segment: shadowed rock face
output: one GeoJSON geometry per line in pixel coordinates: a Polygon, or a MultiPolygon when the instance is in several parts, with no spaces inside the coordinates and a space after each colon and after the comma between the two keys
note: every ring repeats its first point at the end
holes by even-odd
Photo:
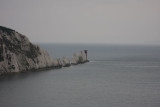
{"type": "Polygon", "coordinates": [[[57,63],[56,66],[53,60],[46,51],[41,48],[37,45],[31,43],[28,39],[28,38],[21,34],[13,30],[3,27],[0,26],[0,75],[1,73],[10,72],[14,72],[27,71],[33,69],[37,69],[46,67],[59,66],[57,63]]]}

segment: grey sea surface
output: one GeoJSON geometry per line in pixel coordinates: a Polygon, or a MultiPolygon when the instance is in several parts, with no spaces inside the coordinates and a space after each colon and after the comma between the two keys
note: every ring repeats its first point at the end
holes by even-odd
{"type": "Polygon", "coordinates": [[[79,51],[86,49],[88,50],[88,57],[90,61],[89,63],[82,64],[74,66],[62,68],[63,69],[46,70],[38,72],[31,72],[0,76],[0,107],[160,107],[160,46],[144,46],[110,45],[87,45],[65,44],[39,44],[46,49],[53,58],[61,58],[64,56],[70,58],[72,57],[73,53],[79,53],[79,51]]]}

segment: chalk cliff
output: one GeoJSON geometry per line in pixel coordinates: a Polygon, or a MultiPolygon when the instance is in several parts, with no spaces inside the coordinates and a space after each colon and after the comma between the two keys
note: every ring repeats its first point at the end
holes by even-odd
{"type": "Polygon", "coordinates": [[[72,58],[71,64],[74,65],[81,64],[87,62],[88,62],[86,55],[84,51],[82,51],[78,54],[74,54],[72,58]]]}
{"type": "Polygon", "coordinates": [[[27,37],[11,29],[10,29],[0,26],[0,74],[3,73],[14,72],[27,71],[33,69],[37,69],[47,67],[60,66],[60,63],[57,62],[53,60],[46,51],[37,45],[31,43],[27,37]]]}
{"type": "Polygon", "coordinates": [[[64,57],[63,57],[62,61],[63,59],[63,66],[66,67],[71,66],[70,60],[64,57]]]}
{"type": "Polygon", "coordinates": [[[82,51],[81,50],[80,54],[74,54],[72,61],[64,57],[63,57],[61,62],[61,59],[57,59],[53,60],[46,51],[39,46],[31,43],[27,37],[19,33],[14,30],[4,27],[0,26],[0,74],[8,73],[13,72],[19,72],[32,70],[44,68],[52,68],[50,67],[57,68],[61,68],[62,66],[67,67],[65,66],[69,66],[72,64],[77,65],[75,64],[83,63],[88,61],[84,52],[82,51]]]}

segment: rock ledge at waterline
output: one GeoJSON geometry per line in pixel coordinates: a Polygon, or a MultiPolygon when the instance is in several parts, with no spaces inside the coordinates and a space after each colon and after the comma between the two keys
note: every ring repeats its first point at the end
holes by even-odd
{"type": "Polygon", "coordinates": [[[72,65],[76,65],[76,64],[88,62],[88,61],[84,52],[82,51],[81,50],[80,54],[74,54],[74,55],[71,61],[68,59],[64,57],[62,59],[55,59],[51,58],[47,52],[39,46],[31,43],[27,37],[19,33],[14,30],[4,27],[0,26],[0,74],[10,73],[19,72],[26,72],[32,70],[36,70],[46,68],[57,68],[66,67],[72,65]]]}

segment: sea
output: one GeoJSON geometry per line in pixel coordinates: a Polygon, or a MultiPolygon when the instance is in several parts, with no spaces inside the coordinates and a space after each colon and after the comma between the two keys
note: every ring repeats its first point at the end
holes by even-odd
{"type": "Polygon", "coordinates": [[[62,58],[63,56],[67,58],[72,58],[74,53],[78,53],[82,50],[88,50],[88,58],[90,62],[83,64],[76,65],[68,67],[64,67],[60,69],[52,69],[20,73],[10,75],[6,75],[0,76],[0,107],[160,107],[160,46],[152,45],[112,45],[108,44],[104,45],[88,44],[39,44],[54,58],[62,58]]]}

